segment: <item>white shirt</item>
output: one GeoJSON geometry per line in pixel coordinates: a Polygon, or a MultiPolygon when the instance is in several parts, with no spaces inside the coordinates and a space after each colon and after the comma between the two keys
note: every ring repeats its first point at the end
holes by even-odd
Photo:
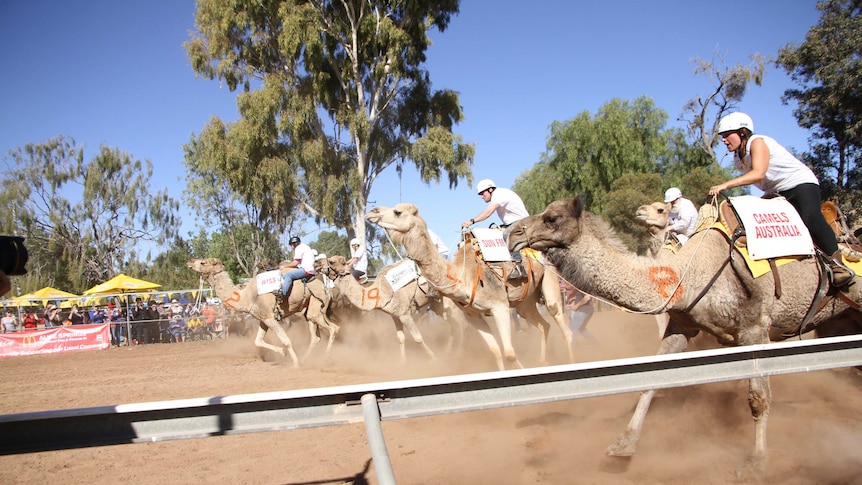
{"type": "Polygon", "coordinates": [[[504,225],[509,225],[521,219],[528,217],[529,214],[521,198],[514,191],[504,188],[497,187],[493,191],[489,203],[495,203],[500,206],[495,210],[504,225]]]}
{"type": "Polygon", "coordinates": [[[669,224],[673,232],[687,236],[691,235],[695,232],[698,215],[698,210],[691,200],[681,197],[675,203],[671,210],[669,218],[669,224]]]}
{"type": "Polygon", "coordinates": [[[298,267],[304,269],[307,274],[315,274],[314,267],[313,267],[315,256],[313,251],[306,243],[299,243],[294,250],[294,260],[298,262],[298,267]]]}
{"type": "Polygon", "coordinates": [[[443,257],[448,258],[449,248],[444,242],[437,234],[430,230],[428,230],[429,235],[437,250],[443,257]]]}
{"type": "Polygon", "coordinates": [[[353,265],[353,269],[364,273],[367,272],[368,259],[367,258],[367,253],[363,245],[358,246],[360,247],[355,248],[351,247],[351,259],[355,258],[356,260],[353,265]]]}
{"type": "Polygon", "coordinates": [[[816,175],[803,163],[795,157],[775,140],[770,137],[762,135],[753,135],[747,143],[746,156],[741,161],[734,155],[735,164],[743,171],[751,171],[751,145],[754,140],[759,138],[763,140],[769,150],[768,168],[763,180],[755,185],[765,193],[775,193],[791,189],[801,184],[808,183],[819,184],[816,175]]]}

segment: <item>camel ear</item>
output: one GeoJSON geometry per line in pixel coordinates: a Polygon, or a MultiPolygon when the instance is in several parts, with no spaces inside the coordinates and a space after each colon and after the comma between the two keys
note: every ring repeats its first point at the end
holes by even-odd
{"type": "Polygon", "coordinates": [[[582,215],[584,207],[584,203],[581,196],[577,195],[570,201],[572,202],[571,207],[572,212],[575,218],[580,218],[582,215]]]}

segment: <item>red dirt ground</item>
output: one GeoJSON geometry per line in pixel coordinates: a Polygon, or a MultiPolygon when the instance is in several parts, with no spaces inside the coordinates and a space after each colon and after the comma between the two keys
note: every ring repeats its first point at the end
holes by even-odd
{"type": "MultiPolygon", "coordinates": [[[[753,425],[748,411],[745,382],[729,382],[662,391],[653,404],[637,453],[632,459],[608,458],[603,450],[626,425],[638,395],[630,394],[382,423],[397,482],[404,484],[714,484],[737,483],[862,485],[862,376],[853,368],[774,377],[772,381],[773,401],[768,429],[769,467],[765,477],[737,479],[735,473],[753,444],[753,425]]],[[[442,350],[437,362],[428,361],[415,346],[408,347],[408,365],[398,366],[393,326],[384,318],[345,324],[329,363],[323,363],[318,351],[302,369],[292,369],[285,361],[267,362],[260,358],[250,338],[126,347],[111,350],[0,359],[0,414],[334,386],[494,370],[493,363],[474,333],[468,330],[463,357],[442,355],[446,326],[427,323],[421,328],[432,348],[442,350]]],[[[180,483],[267,484],[355,484],[378,483],[361,423],[355,425],[154,443],[101,447],[0,457],[0,483],[176,484],[180,483]]],[[[654,354],[658,334],[652,318],[615,312],[599,312],[588,325],[596,340],[578,339],[576,349],[579,362],[654,354]]],[[[515,335],[516,347],[525,365],[536,363],[538,331],[531,329],[515,335]]],[[[294,325],[288,330],[299,350],[304,350],[307,339],[303,325],[294,325]]],[[[552,331],[551,362],[563,363],[559,333],[552,331]]]]}

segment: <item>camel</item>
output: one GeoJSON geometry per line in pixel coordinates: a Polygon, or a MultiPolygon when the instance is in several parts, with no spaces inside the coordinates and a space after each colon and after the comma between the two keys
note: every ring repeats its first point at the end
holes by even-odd
{"type": "Polygon", "coordinates": [[[187,266],[202,276],[215,291],[224,305],[233,310],[250,314],[260,322],[254,344],[259,348],[268,349],[285,356],[284,349],[288,352],[294,367],[300,367],[300,361],[297,357],[290,339],[280,323],[291,315],[302,313],[308,323],[310,335],[309,345],[302,359],[306,359],[320,340],[320,328],[326,329],[330,333],[325,355],[328,357],[339,327],[328,319],[326,313],[329,302],[329,296],[322,282],[318,277],[306,283],[294,282],[288,297],[281,301],[280,310],[283,316],[279,317],[275,314],[276,296],[271,293],[258,294],[256,279],[252,278],[243,286],[235,286],[219,258],[205,258],[188,261],[187,266]],[[280,340],[284,348],[265,342],[265,336],[268,330],[272,330],[280,340]]]}
{"type": "Polygon", "coordinates": [[[655,202],[651,204],[641,205],[636,212],[636,218],[646,225],[651,235],[649,250],[650,257],[659,258],[660,254],[667,244],[673,244],[677,249],[680,245],[679,241],[675,239],[670,231],[669,222],[669,215],[670,205],[662,202],[655,202]]]}
{"type": "MultiPolygon", "coordinates": [[[[414,317],[421,309],[427,307],[433,300],[427,296],[427,287],[424,291],[415,280],[394,292],[384,276],[397,265],[389,265],[380,270],[374,282],[366,286],[361,285],[352,274],[352,265],[348,264],[343,256],[339,255],[315,261],[315,271],[329,278],[353,306],[365,311],[380,310],[390,315],[394,320],[396,327],[396,334],[399,342],[401,363],[406,361],[406,353],[404,327],[406,326],[413,339],[431,359],[436,358],[435,354],[425,343],[414,317]]],[[[438,309],[437,313],[442,315],[442,311],[438,309]]]]}
{"type": "Polygon", "coordinates": [[[515,307],[519,315],[538,328],[541,334],[540,360],[542,365],[546,364],[547,340],[551,325],[539,312],[537,307],[540,295],[544,297],[546,308],[558,326],[567,344],[569,362],[574,362],[572,333],[564,316],[561,293],[555,272],[545,279],[546,267],[532,259],[524,258],[524,265],[530,274],[528,278],[512,281],[505,278],[513,269],[513,262],[498,263],[499,270],[479,260],[471,245],[462,245],[452,263],[437,252],[428,232],[426,224],[419,214],[417,206],[407,203],[401,203],[392,208],[376,207],[364,216],[368,221],[384,228],[395,242],[403,244],[410,258],[415,261],[424,277],[431,283],[440,294],[462,304],[471,315],[483,316],[491,314],[502,346],[502,355],[494,337],[487,329],[477,325],[478,331],[494,356],[498,369],[505,369],[504,359],[513,365],[523,368],[512,347],[510,307],[515,307]]]}
{"type": "MultiPolygon", "coordinates": [[[[811,257],[778,267],[783,293],[780,298],[775,296],[773,277],[753,278],[741,256],[730,258],[730,242],[723,232],[714,229],[698,232],[677,253],[658,260],[638,256],[628,252],[607,224],[596,215],[585,211],[583,201],[577,197],[553,202],[540,214],[523,219],[511,226],[508,242],[510,251],[529,247],[546,252],[548,258],[575,286],[630,310],[649,313],[669,312],[671,322],[659,347],[658,355],[686,350],[688,339],[702,331],[712,334],[720,344],[728,346],[764,344],[772,340],[780,340],[807,330],[802,325],[821,278],[819,264],[811,257]]],[[[755,424],[755,439],[753,451],[747,463],[756,471],[764,470],[767,456],[766,430],[771,401],[771,391],[768,376],[749,379],[748,401],[755,424]]],[[[811,320],[819,332],[841,327],[862,328],[862,315],[839,297],[831,300],[811,320]]],[[[634,414],[625,430],[607,450],[609,455],[630,456],[634,454],[654,391],[642,392],[634,414]]],[[[856,302],[862,301],[862,288],[858,275],[845,296],[856,302]]]]}

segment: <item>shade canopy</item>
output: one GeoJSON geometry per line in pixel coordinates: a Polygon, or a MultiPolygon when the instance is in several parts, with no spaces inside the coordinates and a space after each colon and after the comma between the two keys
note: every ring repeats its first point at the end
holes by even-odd
{"type": "Polygon", "coordinates": [[[95,286],[87,290],[82,294],[87,295],[110,294],[126,293],[131,293],[145,291],[160,287],[161,285],[143,280],[130,277],[123,274],[120,274],[105,282],[95,286]]]}
{"type": "Polygon", "coordinates": [[[79,296],[74,294],[48,286],[30,293],[14,298],[20,300],[31,300],[54,299],[61,299],[79,296]]]}

